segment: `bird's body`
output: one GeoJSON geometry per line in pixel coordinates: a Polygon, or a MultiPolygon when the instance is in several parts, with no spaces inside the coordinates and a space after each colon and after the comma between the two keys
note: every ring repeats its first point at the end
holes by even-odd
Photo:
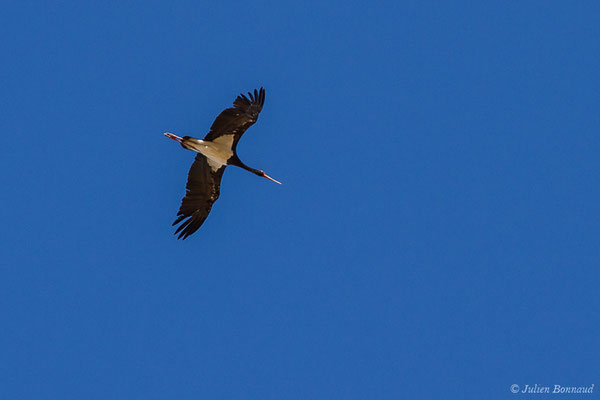
{"type": "Polygon", "coordinates": [[[180,137],[168,132],[164,135],[177,141],[185,148],[198,153],[189,171],[185,195],[173,226],[183,222],[177,229],[175,233],[180,233],[178,238],[186,238],[200,228],[220,194],[220,182],[224,171],[227,165],[233,165],[247,170],[257,175],[271,180],[280,183],[267,175],[261,170],[251,168],[241,162],[236,152],[237,143],[245,131],[256,121],[264,103],[265,92],[262,87],[260,91],[254,90],[254,94],[248,92],[249,98],[243,95],[238,96],[233,103],[234,107],[226,109],[219,114],[204,139],[198,139],[188,136],[180,137]]]}
{"type": "Polygon", "coordinates": [[[204,155],[208,159],[208,163],[212,170],[216,171],[223,166],[227,164],[228,161],[234,154],[232,147],[234,135],[223,135],[211,141],[207,141],[193,138],[188,139],[184,147],[188,149],[204,155]]]}

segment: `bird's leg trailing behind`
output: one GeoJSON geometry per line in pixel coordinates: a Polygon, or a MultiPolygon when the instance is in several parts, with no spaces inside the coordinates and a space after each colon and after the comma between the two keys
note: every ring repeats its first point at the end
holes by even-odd
{"type": "Polygon", "coordinates": [[[165,136],[180,143],[183,141],[183,138],[178,136],[171,133],[165,132],[167,133],[164,133],[165,136]]]}
{"type": "Polygon", "coordinates": [[[212,147],[212,143],[203,141],[193,137],[187,136],[180,137],[171,133],[166,132],[164,135],[169,138],[180,143],[183,148],[200,153],[210,158],[210,155],[206,154],[203,150],[212,147]]]}

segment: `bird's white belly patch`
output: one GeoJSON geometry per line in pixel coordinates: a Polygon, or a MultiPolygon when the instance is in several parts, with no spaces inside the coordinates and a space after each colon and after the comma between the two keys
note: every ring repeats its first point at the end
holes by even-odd
{"type": "Polygon", "coordinates": [[[207,141],[199,140],[198,150],[197,151],[207,157],[208,163],[212,170],[215,171],[222,167],[233,154],[232,148],[234,135],[224,135],[212,141],[207,141]]]}

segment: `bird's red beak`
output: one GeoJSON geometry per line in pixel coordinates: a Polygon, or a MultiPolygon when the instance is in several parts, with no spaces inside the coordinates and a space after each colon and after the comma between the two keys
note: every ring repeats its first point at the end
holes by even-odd
{"type": "Polygon", "coordinates": [[[171,133],[164,133],[165,136],[180,143],[182,142],[183,138],[182,138],[171,133]]]}
{"type": "Polygon", "coordinates": [[[276,183],[281,185],[282,183],[276,180],[269,176],[265,173],[263,171],[263,177],[268,179],[276,183]]]}

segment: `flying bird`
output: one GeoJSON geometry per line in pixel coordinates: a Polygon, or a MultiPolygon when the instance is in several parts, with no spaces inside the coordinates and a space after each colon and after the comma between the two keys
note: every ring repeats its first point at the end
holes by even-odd
{"type": "Polygon", "coordinates": [[[179,137],[171,133],[163,133],[167,137],[180,143],[182,147],[198,153],[189,171],[185,194],[173,225],[181,223],[176,230],[175,234],[179,234],[178,239],[185,239],[199,229],[207,217],[214,203],[218,199],[220,192],[220,183],[225,168],[230,165],[239,167],[277,183],[282,183],[268,176],[264,171],[249,167],[240,160],[236,152],[237,145],[244,132],[256,122],[265,100],[265,91],[262,87],[258,92],[255,88],[254,93],[248,92],[248,97],[242,94],[237,97],[233,103],[233,107],[226,109],[219,114],[211,126],[210,130],[202,140],[188,136],[179,137]]]}

